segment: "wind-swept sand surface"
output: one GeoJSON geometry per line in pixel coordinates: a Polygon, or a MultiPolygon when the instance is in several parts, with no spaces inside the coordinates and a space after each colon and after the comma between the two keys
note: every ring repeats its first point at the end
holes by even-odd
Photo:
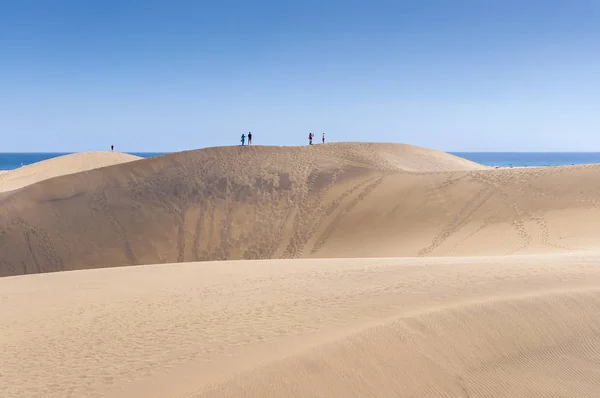
{"type": "Polygon", "coordinates": [[[600,165],[512,169],[492,169],[443,153],[405,145],[345,143],[299,147],[232,147],[203,149],[130,162],[49,179],[0,194],[0,276],[0,332],[0,397],[365,397],[598,397],[600,380],[600,165]]]}
{"type": "Polygon", "coordinates": [[[141,158],[133,155],[111,152],[83,152],[56,157],[12,170],[8,171],[0,171],[0,192],[11,191],[48,179],[59,176],[71,174],[112,165],[133,161],[141,158]]]}
{"type": "Polygon", "coordinates": [[[551,396],[598,397],[600,383],[600,275],[597,253],[499,257],[384,259],[283,260],[192,263],[79,271],[0,278],[0,341],[1,397],[266,397],[317,396],[514,397],[551,396]]]}
{"type": "Polygon", "coordinates": [[[490,169],[450,155],[408,146],[383,144],[328,144],[309,147],[235,147],[213,148],[166,155],[46,180],[0,197],[0,272],[2,276],[97,267],[192,261],[243,259],[500,255],[591,250],[600,247],[600,233],[594,220],[600,220],[600,166],[592,165],[505,170],[490,169]]]}
{"type": "MultiPolygon", "coordinates": [[[[0,228],[3,238],[0,242],[0,276],[111,266],[206,260],[289,258],[319,256],[319,248],[335,230],[341,216],[359,203],[380,185],[396,175],[417,178],[424,173],[448,170],[481,170],[483,166],[448,154],[407,145],[346,143],[301,147],[221,147],[171,154],[49,179],[0,196],[0,228]]],[[[369,254],[369,243],[364,243],[365,256],[369,254]]]]}

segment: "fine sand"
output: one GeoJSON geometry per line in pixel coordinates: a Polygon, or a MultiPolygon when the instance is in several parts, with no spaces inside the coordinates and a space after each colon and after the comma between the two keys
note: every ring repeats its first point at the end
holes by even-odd
{"type": "Polygon", "coordinates": [[[510,169],[492,169],[447,154],[406,145],[342,143],[299,147],[223,147],[184,152],[76,172],[32,166],[57,178],[31,178],[29,184],[0,193],[0,276],[0,383],[0,397],[562,397],[597,397],[600,386],[600,175],[599,165],[510,169]]]}
{"type": "Polygon", "coordinates": [[[456,258],[283,260],[191,263],[91,270],[0,278],[1,381],[1,397],[349,397],[379,396],[386,397],[597,397],[600,386],[600,258],[598,253],[456,258]]]}
{"type": "Polygon", "coordinates": [[[0,276],[112,266],[215,260],[301,258],[459,256],[560,253],[600,248],[600,231],[593,220],[600,220],[600,165],[591,165],[521,169],[491,169],[447,154],[403,145],[375,144],[329,144],[306,147],[224,147],[170,154],[46,180],[0,196],[0,276]]]}
{"type": "MultiPolygon", "coordinates": [[[[435,184],[450,185],[446,181],[457,173],[488,170],[482,166],[447,154],[406,145],[374,144],[327,144],[309,147],[221,147],[171,154],[63,176],[38,182],[0,196],[0,229],[4,236],[0,244],[0,276],[113,266],[206,260],[257,259],[337,256],[344,255],[335,248],[348,237],[342,226],[346,219],[352,222],[365,211],[361,204],[368,205],[367,211],[381,211],[378,207],[385,203],[401,217],[411,208],[400,205],[398,194],[423,202],[423,193],[431,198],[424,203],[432,207],[439,205],[433,196],[438,189],[435,184]],[[378,198],[383,193],[387,198],[378,198]]],[[[411,255],[416,244],[397,245],[397,239],[394,244],[363,242],[349,256],[411,255]],[[381,252],[381,245],[396,249],[381,252]]],[[[415,234],[405,224],[395,222],[399,234],[415,234]]],[[[388,235],[389,222],[378,232],[388,235]]],[[[368,229],[353,227],[362,236],[368,229]]],[[[461,198],[451,199],[463,206],[461,198]]]]}
{"type": "Polygon", "coordinates": [[[85,152],[66,155],[50,159],[8,171],[0,171],[0,192],[11,191],[45,180],[55,177],[66,175],[103,167],[137,160],[142,158],[133,155],[111,152],[85,152]]]}

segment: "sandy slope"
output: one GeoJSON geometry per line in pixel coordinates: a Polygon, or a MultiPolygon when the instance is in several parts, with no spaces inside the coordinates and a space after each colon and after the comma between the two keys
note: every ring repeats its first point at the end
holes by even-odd
{"type": "Polygon", "coordinates": [[[527,169],[491,169],[442,153],[409,146],[384,144],[329,144],[310,147],[235,147],[213,148],[167,155],[46,180],[0,197],[0,276],[110,266],[208,260],[326,257],[443,256],[498,255],[592,250],[600,246],[600,236],[595,220],[600,220],[600,166],[592,165],[527,169]]]}
{"type": "Polygon", "coordinates": [[[131,162],[45,180],[0,195],[0,276],[84,268],[116,267],[0,278],[0,397],[365,397],[597,397],[600,390],[600,190],[600,165],[494,170],[448,155],[410,146],[382,144],[331,144],[300,148],[210,148],[131,162]],[[262,260],[188,262],[245,258],[262,260]],[[170,264],[122,267],[118,265],[160,263],[170,264]]]}
{"type": "Polygon", "coordinates": [[[1,397],[272,397],[313,396],[518,397],[553,396],[596,397],[600,386],[600,252],[502,257],[383,259],[278,260],[182,264],[116,268],[0,278],[0,368],[2,372],[1,397]]]}
{"type": "Polygon", "coordinates": [[[448,154],[406,145],[345,143],[303,147],[221,147],[172,154],[69,175],[40,182],[0,196],[0,276],[80,268],[182,261],[251,258],[286,258],[302,256],[308,242],[323,212],[333,216],[365,189],[370,191],[372,182],[390,173],[412,174],[417,169],[427,171],[483,169],[480,165],[448,154]],[[326,193],[337,196],[327,203],[312,203],[326,193]]]}
{"type": "Polygon", "coordinates": [[[139,157],[122,153],[108,152],[85,152],[83,153],[76,153],[53,158],[6,172],[0,172],[0,192],[15,190],[44,180],[59,176],[70,174],[122,163],[140,159],[139,157]]]}

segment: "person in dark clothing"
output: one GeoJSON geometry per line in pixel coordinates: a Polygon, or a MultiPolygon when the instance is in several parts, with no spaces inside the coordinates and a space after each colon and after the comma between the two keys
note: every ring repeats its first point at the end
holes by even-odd
{"type": "Polygon", "coordinates": [[[111,145],[111,151],[114,151],[114,145],[111,145]]]}
{"type": "Polygon", "coordinates": [[[309,140],[309,145],[310,145],[314,144],[312,143],[313,137],[313,133],[309,133],[309,138],[308,136],[309,140]]]}
{"type": "Polygon", "coordinates": [[[247,137],[248,137],[248,145],[251,145],[252,143],[252,134],[250,131],[247,137]]]}

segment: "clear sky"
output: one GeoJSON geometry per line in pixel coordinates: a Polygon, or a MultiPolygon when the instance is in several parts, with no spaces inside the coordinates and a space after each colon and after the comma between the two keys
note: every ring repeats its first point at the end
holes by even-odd
{"type": "Polygon", "coordinates": [[[448,151],[600,151],[600,0],[420,0],[408,1],[350,0],[156,1],[104,0],[92,1],[0,0],[0,151],[72,151],[105,150],[113,143],[119,151],[173,151],[210,146],[238,144],[241,132],[253,131],[255,144],[280,145],[305,145],[308,132],[327,133],[328,141],[371,141],[408,143],[448,151]]]}

